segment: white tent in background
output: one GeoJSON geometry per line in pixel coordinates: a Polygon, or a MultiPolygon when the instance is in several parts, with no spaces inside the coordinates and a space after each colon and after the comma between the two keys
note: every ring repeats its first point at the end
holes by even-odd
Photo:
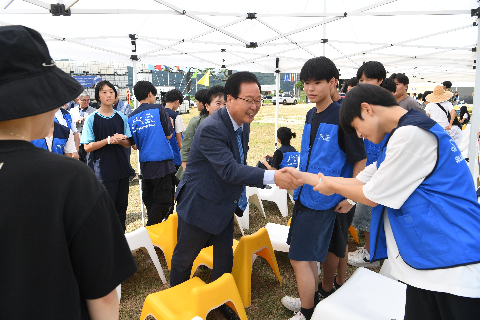
{"type": "MultiPolygon", "coordinates": [[[[267,72],[277,72],[277,86],[280,72],[298,72],[305,61],[312,57],[324,55],[332,59],[340,70],[341,78],[351,78],[363,62],[373,60],[382,62],[390,73],[404,72],[412,82],[441,82],[445,80],[456,82],[480,82],[474,66],[477,59],[478,27],[471,11],[479,6],[475,0],[341,0],[295,0],[260,1],[256,0],[229,1],[211,0],[167,0],[60,0],[55,5],[39,0],[0,0],[0,25],[20,24],[36,29],[46,40],[54,59],[129,62],[136,68],[136,63],[189,66],[199,68],[208,67],[267,72]]],[[[475,98],[470,144],[470,167],[473,173],[476,155],[476,136],[479,120],[478,112],[480,102],[475,98]]]]}

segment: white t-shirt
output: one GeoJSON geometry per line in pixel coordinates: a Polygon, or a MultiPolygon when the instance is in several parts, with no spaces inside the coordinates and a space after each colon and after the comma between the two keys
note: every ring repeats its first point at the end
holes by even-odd
{"type": "MultiPolygon", "coordinates": [[[[430,117],[431,118],[444,128],[449,124],[449,122],[447,116],[443,110],[435,103],[428,103],[426,107],[425,108],[426,113],[428,113],[430,117]]],[[[449,114],[453,108],[454,110],[454,106],[449,101],[445,101],[440,103],[445,109],[449,114]]]]}
{"type": "Polygon", "coordinates": [[[175,119],[175,133],[180,133],[184,131],[185,131],[185,126],[181,115],[177,115],[177,117],[175,119]]]}
{"type": "MultiPolygon", "coordinates": [[[[416,126],[405,126],[397,129],[390,138],[387,149],[385,159],[377,171],[375,162],[357,175],[357,179],[365,183],[363,190],[365,197],[372,201],[398,210],[425,178],[434,168],[437,156],[437,142],[434,135],[416,126]]],[[[444,269],[428,270],[417,270],[407,265],[400,255],[390,225],[387,214],[384,214],[384,220],[387,248],[387,253],[391,267],[391,274],[399,280],[409,285],[426,290],[449,293],[460,296],[475,298],[480,298],[480,264],[475,264],[444,269]]]]}
{"type": "MultiPolygon", "coordinates": [[[[70,130],[69,136],[66,143],[64,150],[64,153],[72,153],[76,152],[76,149],[73,134],[72,130],[70,130]]],[[[45,139],[48,150],[48,151],[52,152],[53,136],[49,137],[46,137],[45,139]]]]}

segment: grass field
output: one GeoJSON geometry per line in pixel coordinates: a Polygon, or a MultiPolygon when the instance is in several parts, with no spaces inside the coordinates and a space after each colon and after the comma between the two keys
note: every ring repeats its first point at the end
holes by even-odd
{"type": "MultiPolygon", "coordinates": [[[[276,257],[282,278],[282,284],[279,283],[267,262],[263,258],[258,258],[253,265],[252,278],[252,305],[246,309],[248,318],[252,320],[271,319],[289,319],[294,314],[283,307],[280,301],[284,295],[298,296],[296,285],[295,276],[286,253],[276,252],[276,257]]],[[[138,251],[133,254],[138,266],[138,272],[122,284],[122,298],[120,308],[120,319],[139,319],[144,300],[148,294],[166,289],[169,285],[162,285],[157,272],[152,264],[146,264],[142,253],[138,251]]],[[[250,143],[250,148],[248,156],[248,164],[253,166],[263,157],[267,154],[272,155],[275,150],[274,140],[275,122],[275,107],[271,105],[264,105],[260,110],[251,126],[250,143]]],[[[286,126],[292,129],[298,136],[292,140],[292,145],[299,151],[306,112],[315,105],[298,104],[285,106],[281,105],[279,109],[279,127],[286,126]]],[[[289,214],[287,218],[282,217],[275,203],[263,200],[264,207],[267,218],[265,219],[253,204],[251,205],[250,214],[250,230],[245,230],[245,234],[252,234],[269,222],[273,222],[286,225],[288,220],[292,213],[293,203],[289,202],[289,214]]],[[[127,232],[131,232],[142,226],[139,189],[139,184],[137,178],[130,183],[129,204],[127,214],[127,232]]],[[[169,279],[169,272],[162,252],[157,249],[157,253],[168,281],[169,279]]],[[[186,126],[193,116],[198,115],[196,108],[191,108],[190,113],[181,115],[186,126]]],[[[200,270],[195,274],[207,282],[210,281],[211,270],[200,270]]],[[[223,315],[216,310],[212,310],[206,319],[224,319],[223,315]]],[[[138,168],[137,152],[132,152],[131,162],[134,169],[138,168]]],[[[349,251],[356,251],[357,245],[350,237],[349,246],[349,251]]],[[[241,234],[235,222],[234,239],[240,239],[241,234]]],[[[349,266],[347,273],[347,278],[357,269],[349,266]]]]}

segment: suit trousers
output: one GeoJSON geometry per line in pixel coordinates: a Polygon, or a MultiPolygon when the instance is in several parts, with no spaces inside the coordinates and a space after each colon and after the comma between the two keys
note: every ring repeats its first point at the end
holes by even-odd
{"type": "Polygon", "coordinates": [[[208,241],[213,245],[213,261],[212,282],[220,277],[225,273],[231,273],[233,265],[233,233],[234,227],[232,214],[232,218],[224,230],[217,235],[211,234],[191,224],[187,223],[179,216],[178,223],[177,237],[178,241],[173,254],[171,271],[170,276],[170,283],[171,287],[182,283],[190,278],[191,271],[194,261],[198,254],[208,241]]]}

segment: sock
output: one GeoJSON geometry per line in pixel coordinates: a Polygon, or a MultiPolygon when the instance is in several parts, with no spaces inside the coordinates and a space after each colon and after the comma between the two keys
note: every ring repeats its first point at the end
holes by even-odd
{"type": "Polygon", "coordinates": [[[319,302],[318,291],[316,291],[314,297],[314,306],[316,306],[319,302]]]}
{"type": "Polygon", "coordinates": [[[314,308],[306,309],[302,307],[301,309],[301,313],[304,315],[307,320],[310,320],[313,314],[314,310],[314,308]]]}

